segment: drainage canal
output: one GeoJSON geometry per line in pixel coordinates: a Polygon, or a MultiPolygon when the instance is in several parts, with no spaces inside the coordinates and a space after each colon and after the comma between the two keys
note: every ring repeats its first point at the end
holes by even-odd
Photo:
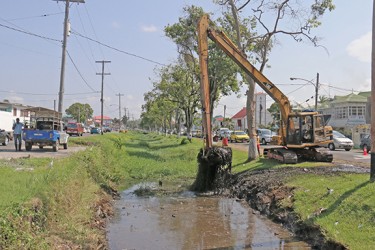
{"type": "Polygon", "coordinates": [[[290,235],[290,233],[279,225],[272,222],[254,212],[245,202],[214,196],[198,196],[192,192],[186,191],[167,196],[137,195],[142,190],[155,190],[155,184],[137,184],[122,193],[122,198],[116,204],[117,214],[108,225],[107,237],[110,249],[114,250],[127,249],[137,249],[141,250],[152,249],[279,249],[311,249],[307,243],[298,240],[290,235]]]}

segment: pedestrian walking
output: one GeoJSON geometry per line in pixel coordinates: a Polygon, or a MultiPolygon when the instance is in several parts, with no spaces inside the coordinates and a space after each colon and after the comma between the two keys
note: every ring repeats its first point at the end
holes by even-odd
{"type": "Polygon", "coordinates": [[[13,124],[13,133],[15,145],[16,151],[23,151],[21,150],[22,142],[22,129],[24,125],[20,122],[19,118],[16,118],[16,123],[13,124]]]}

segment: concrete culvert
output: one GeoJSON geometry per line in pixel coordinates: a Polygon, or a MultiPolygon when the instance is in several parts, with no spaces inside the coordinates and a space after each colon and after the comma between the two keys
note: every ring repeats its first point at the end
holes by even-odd
{"type": "Polygon", "coordinates": [[[197,157],[198,165],[198,171],[196,179],[192,186],[192,190],[200,192],[210,191],[224,186],[224,183],[228,176],[230,175],[232,162],[232,149],[229,147],[213,147],[208,149],[201,149],[197,157]]]}

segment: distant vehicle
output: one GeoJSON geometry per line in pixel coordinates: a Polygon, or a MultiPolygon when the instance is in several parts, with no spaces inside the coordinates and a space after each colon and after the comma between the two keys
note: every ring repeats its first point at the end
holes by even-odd
{"type": "Polygon", "coordinates": [[[101,134],[101,129],[98,127],[95,127],[91,128],[91,134],[101,134]]]}
{"type": "Polygon", "coordinates": [[[243,131],[233,131],[230,135],[230,139],[229,137],[230,142],[246,142],[244,141],[248,142],[249,140],[249,136],[243,131]]]}
{"type": "Polygon", "coordinates": [[[66,127],[66,133],[71,136],[74,135],[78,136],[82,136],[84,132],[84,128],[82,124],[83,123],[69,122],[66,127]]]}
{"type": "Polygon", "coordinates": [[[111,128],[106,126],[107,127],[103,127],[103,131],[104,133],[109,132],[113,131],[112,130],[111,128]]]}
{"type": "Polygon", "coordinates": [[[346,151],[350,151],[353,147],[354,144],[352,140],[348,138],[344,135],[337,131],[333,130],[333,143],[329,143],[327,146],[330,150],[341,149],[345,149],[346,151]]]}
{"type": "Polygon", "coordinates": [[[257,129],[256,132],[257,130],[257,135],[259,138],[260,143],[266,145],[266,144],[271,142],[273,134],[272,134],[271,130],[267,129],[257,129]]]}
{"type": "Polygon", "coordinates": [[[231,133],[231,131],[227,128],[221,128],[217,130],[217,134],[220,139],[227,138],[229,138],[231,133]]]}
{"type": "Polygon", "coordinates": [[[370,135],[366,135],[361,139],[360,144],[360,148],[363,150],[367,149],[365,150],[368,152],[372,151],[371,150],[371,135],[369,134],[370,135]]]}
{"type": "Polygon", "coordinates": [[[10,134],[6,131],[2,129],[0,129],[0,143],[5,146],[8,145],[8,144],[10,140],[10,134]]]}
{"type": "Polygon", "coordinates": [[[83,131],[85,133],[90,133],[90,127],[84,126],[83,131]]]}

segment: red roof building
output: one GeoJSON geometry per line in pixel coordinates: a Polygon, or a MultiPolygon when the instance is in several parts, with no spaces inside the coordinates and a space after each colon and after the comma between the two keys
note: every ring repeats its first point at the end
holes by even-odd
{"type": "Polygon", "coordinates": [[[233,121],[234,125],[234,130],[240,130],[245,131],[243,130],[247,129],[247,120],[246,111],[246,107],[243,107],[240,111],[235,114],[231,119],[233,121]]]}
{"type": "MultiPolygon", "coordinates": [[[[109,126],[112,122],[112,118],[111,118],[107,116],[103,116],[103,125],[105,126],[109,126]]],[[[94,121],[94,123],[100,125],[101,123],[101,116],[99,115],[100,116],[95,116],[93,117],[94,121]]]]}

